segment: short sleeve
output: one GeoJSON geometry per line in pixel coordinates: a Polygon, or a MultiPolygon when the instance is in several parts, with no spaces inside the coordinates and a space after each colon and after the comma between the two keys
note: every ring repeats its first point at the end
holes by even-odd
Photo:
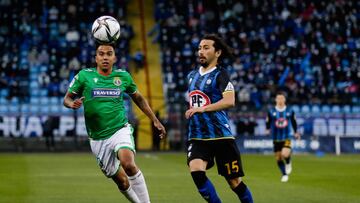
{"type": "Polygon", "coordinates": [[[79,72],[72,80],[69,85],[68,93],[69,92],[73,94],[81,94],[82,90],[83,86],[82,88],[81,72],[79,72]]]}
{"type": "Polygon", "coordinates": [[[130,74],[128,72],[126,78],[128,82],[128,84],[125,91],[128,94],[133,94],[137,91],[137,87],[130,74]]]}
{"type": "Polygon", "coordinates": [[[217,87],[222,93],[229,92],[234,92],[234,87],[230,80],[228,73],[227,74],[226,70],[222,69],[217,77],[217,87]]]}

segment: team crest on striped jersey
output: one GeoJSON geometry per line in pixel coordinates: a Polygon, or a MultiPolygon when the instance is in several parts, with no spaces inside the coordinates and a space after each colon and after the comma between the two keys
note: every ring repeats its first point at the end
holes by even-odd
{"type": "Polygon", "coordinates": [[[286,128],[288,125],[288,120],[284,118],[278,118],[275,122],[276,127],[279,128],[286,128]]]}
{"type": "Polygon", "coordinates": [[[113,85],[119,86],[123,83],[122,82],[119,77],[114,77],[113,83],[115,84],[113,85]]]}
{"type": "Polygon", "coordinates": [[[211,101],[209,97],[203,92],[199,90],[194,90],[189,93],[189,99],[190,107],[200,107],[205,106],[211,104],[211,101]]]}

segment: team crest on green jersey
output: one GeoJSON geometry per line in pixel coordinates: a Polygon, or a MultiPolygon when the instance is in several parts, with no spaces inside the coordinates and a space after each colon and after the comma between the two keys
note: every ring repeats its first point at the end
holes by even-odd
{"type": "Polygon", "coordinates": [[[119,77],[114,77],[113,83],[115,84],[113,85],[119,86],[123,83],[122,82],[119,77]]]}

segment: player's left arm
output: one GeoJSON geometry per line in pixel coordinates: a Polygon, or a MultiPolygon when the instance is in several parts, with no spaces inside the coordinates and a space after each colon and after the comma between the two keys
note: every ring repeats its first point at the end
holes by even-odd
{"type": "Polygon", "coordinates": [[[228,75],[225,70],[224,70],[219,73],[219,74],[216,80],[217,88],[219,88],[222,93],[222,99],[221,99],[215,103],[200,107],[192,108],[186,111],[185,116],[187,119],[189,118],[196,113],[202,113],[206,112],[219,111],[225,109],[230,108],[235,106],[235,94],[234,87],[230,80],[228,75]]]}
{"type": "Polygon", "coordinates": [[[135,103],[152,121],[154,125],[161,133],[159,136],[160,138],[164,138],[166,135],[166,130],[165,128],[158,119],[153,112],[146,99],[142,96],[140,92],[137,91],[132,94],[129,94],[132,99],[135,103]]]}
{"type": "Polygon", "coordinates": [[[300,139],[300,133],[296,130],[298,130],[297,127],[297,123],[295,113],[296,112],[292,111],[290,119],[291,119],[291,123],[294,131],[294,136],[296,139],[300,139]]]}

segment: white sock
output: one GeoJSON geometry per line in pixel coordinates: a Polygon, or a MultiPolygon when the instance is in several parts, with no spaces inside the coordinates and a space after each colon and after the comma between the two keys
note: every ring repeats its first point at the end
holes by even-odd
{"type": "Polygon", "coordinates": [[[123,195],[129,200],[131,201],[129,202],[136,203],[140,203],[140,201],[135,192],[131,186],[131,184],[128,189],[126,191],[122,191],[120,190],[123,195]]]}
{"type": "Polygon", "coordinates": [[[135,192],[141,203],[150,203],[150,200],[147,188],[144,177],[141,171],[140,170],[133,176],[128,176],[130,184],[135,192]]]}

